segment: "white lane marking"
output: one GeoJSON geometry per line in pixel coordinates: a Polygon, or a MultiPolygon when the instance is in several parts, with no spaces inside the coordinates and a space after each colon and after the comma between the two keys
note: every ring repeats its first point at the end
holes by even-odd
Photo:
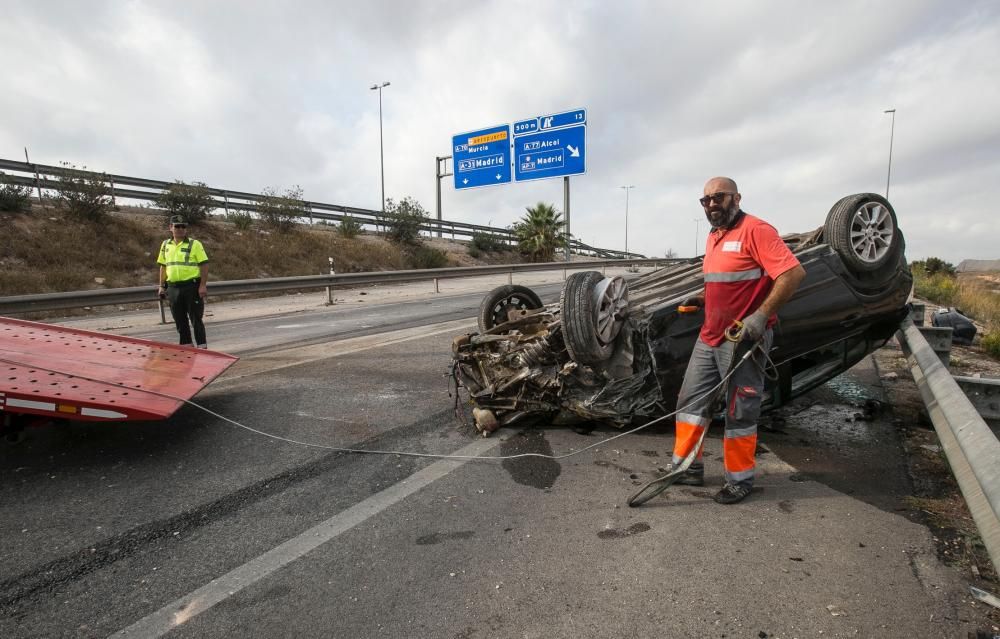
{"type": "Polygon", "coordinates": [[[229,369],[206,390],[211,391],[225,384],[250,376],[330,358],[430,337],[445,333],[465,332],[476,327],[474,320],[460,319],[424,326],[385,332],[304,346],[293,347],[268,352],[259,356],[250,356],[242,359],[229,369]]]}
{"type": "MultiPolygon", "coordinates": [[[[366,499],[207,584],[116,633],[110,637],[158,638],[203,612],[296,560],[317,547],[331,540],[467,463],[468,460],[445,459],[435,462],[398,483],[366,499]]],[[[499,437],[479,439],[453,454],[462,456],[481,456],[500,442],[499,437]]]]}

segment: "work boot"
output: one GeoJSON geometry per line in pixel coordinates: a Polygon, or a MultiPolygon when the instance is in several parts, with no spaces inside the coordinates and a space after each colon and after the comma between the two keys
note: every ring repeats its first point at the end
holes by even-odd
{"type": "MultiPolygon", "coordinates": [[[[691,486],[704,486],[704,466],[695,462],[679,477],[674,482],[673,484],[691,486]]],[[[670,463],[663,471],[668,474],[673,472],[674,466],[670,463]]]]}
{"type": "Polygon", "coordinates": [[[713,498],[718,503],[727,505],[738,503],[747,497],[752,491],[752,486],[744,483],[733,483],[727,482],[723,487],[713,498]]]}

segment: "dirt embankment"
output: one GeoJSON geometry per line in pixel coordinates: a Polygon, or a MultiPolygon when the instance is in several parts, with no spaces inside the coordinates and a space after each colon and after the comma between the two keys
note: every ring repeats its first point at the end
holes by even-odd
{"type": "MultiPolygon", "coordinates": [[[[164,212],[143,207],[123,207],[110,215],[105,223],[82,222],[66,216],[58,208],[34,206],[30,212],[20,214],[0,213],[4,231],[0,236],[0,296],[150,285],[157,281],[156,253],[162,240],[169,237],[164,212]]],[[[442,238],[422,237],[422,249],[433,249],[442,255],[430,255],[419,247],[397,245],[376,234],[366,233],[350,239],[342,236],[333,225],[299,225],[290,233],[278,233],[258,228],[240,229],[225,220],[215,218],[190,228],[190,236],[202,241],[210,258],[210,279],[225,280],[320,274],[329,272],[331,257],[337,273],[523,262],[516,251],[487,252],[472,258],[469,242],[442,238]]]]}

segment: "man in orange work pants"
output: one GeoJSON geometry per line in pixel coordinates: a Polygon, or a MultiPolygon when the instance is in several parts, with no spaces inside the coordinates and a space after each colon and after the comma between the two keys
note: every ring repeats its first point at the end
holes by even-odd
{"type": "MultiPolygon", "coordinates": [[[[805,271],[772,226],[740,209],[741,196],[734,180],[719,176],[707,182],[700,202],[712,227],[707,239],[703,267],[705,286],[704,295],[686,300],[683,305],[705,307],[705,320],[689,362],[677,402],[676,434],[672,460],[674,467],[690,454],[711,422],[717,392],[711,392],[736,365],[727,384],[723,453],[726,483],[713,499],[721,504],[735,504],[750,495],[754,481],[757,426],[764,386],[765,355],[771,346],[777,311],[793,294],[805,275],[805,271]],[[727,338],[725,330],[741,325],[740,343],[727,338]],[[735,359],[759,345],[753,355],[741,364],[735,359]]],[[[704,482],[702,452],[699,448],[695,461],[675,483],[701,486],[704,482]]]]}

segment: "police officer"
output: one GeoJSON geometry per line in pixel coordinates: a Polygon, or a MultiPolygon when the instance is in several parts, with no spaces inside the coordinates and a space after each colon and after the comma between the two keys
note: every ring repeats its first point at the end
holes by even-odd
{"type": "Polygon", "coordinates": [[[199,348],[207,348],[207,340],[203,321],[204,305],[207,294],[207,255],[201,242],[187,237],[187,223],[183,216],[175,215],[170,217],[170,230],[173,238],[164,240],[161,245],[157,262],[159,266],[159,285],[158,294],[161,299],[168,298],[172,316],[179,334],[179,344],[192,345],[191,329],[193,325],[195,342],[199,348]]]}

